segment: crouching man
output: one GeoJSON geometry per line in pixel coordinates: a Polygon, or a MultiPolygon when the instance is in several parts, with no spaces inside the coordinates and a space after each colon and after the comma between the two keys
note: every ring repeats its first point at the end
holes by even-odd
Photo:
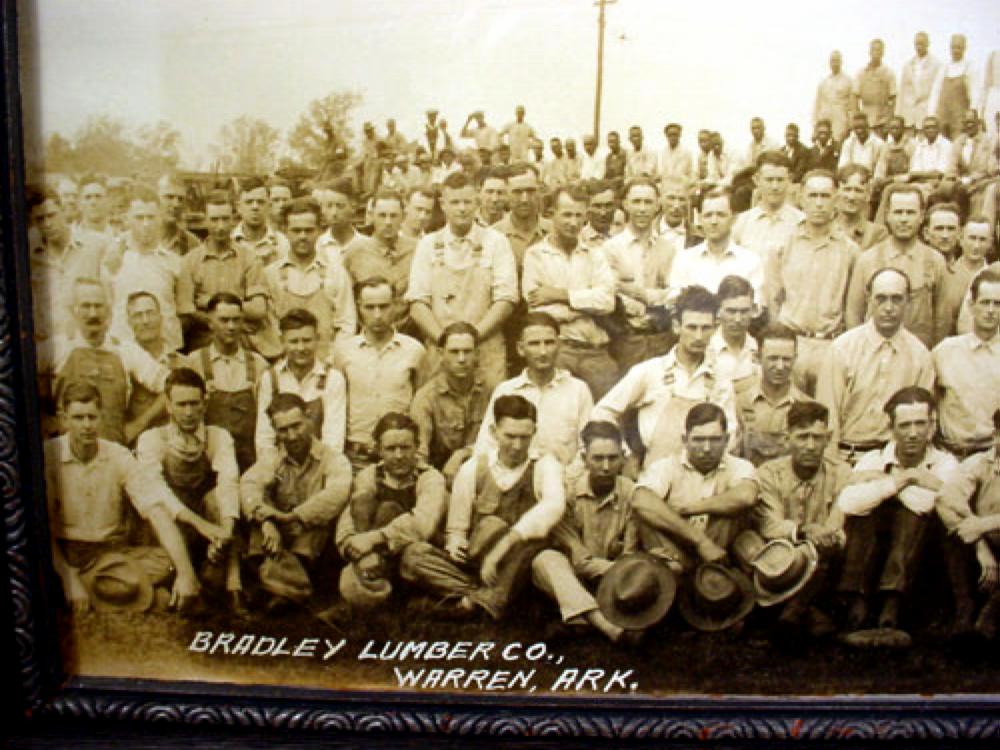
{"type": "MultiPolygon", "coordinates": [[[[624,459],[621,432],[612,422],[588,422],[583,431],[585,473],[570,484],[566,514],[553,531],[551,537],[553,548],[541,551],[531,564],[534,584],[557,602],[563,624],[573,629],[592,627],[613,642],[637,640],[643,630],[623,627],[611,621],[602,610],[592,592],[619,558],[636,552],[638,548],[638,528],[632,509],[633,482],[622,474],[624,459]]],[[[657,588],[660,583],[656,575],[647,575],[633,581],[635,588],[618,603],[628,610],[628,598],[648,600],[649,587],[657,588]]]]}
{"type": "Polygon", "coordinates": [[[345,602],[354,609],[361,609],[389,597],[396,561],[410,543],[431,542],[438,530],[448,505],[448,495],[444,478],[439,471],[418,461],[418,426],[409,416],[396,412],[390,412],[380,417],[373,434],[379,461],[361,470],[355,479],[349,510],[341,515],[337,528],[336,545],[343,559],[349,563],[341,573],[340,592],[345,602]]]}
{"type": "Polygon", "coordinates": [[[805,627],[814,636],[828,634],[833,624],[819,607],[819,598],[833,586],[832,575],[839,565],[845,543],[842,514],[835,506],[836,499],[849,480],[851,473],[850,465],[826,451],[830,441],[829,409],[815,401],[796,401],[789,407],[787,417],[788,432],[786,445],[790,454],[766,462],[757,469],[760,486],[760,498],[754,514],[758,531],[765,540],[785,540],[793,544],[811,543],[818,559],[816,569],[805,585],[789,599],[782,609],[780,619],[783,633],[805,627]]]}
{"type": "Polygon", "coordinates": [[[998,617],[1000,613],[1000,571],[997,560],[1000,549],[1000,450],[1000,410],[995,410],[992,416],[994,431],[993,446],[989,451],[974,453],[961,463],[954,480],[943,489],[938,506],[938,513],[949,533],[945,543],[945,554],[956,608],[954,630],[958,635],[972,630],[990,641],[996,637],[998,617]],[[976,579],[985,600],[976,617],[975,585],[976,579]]]}
{"type": "Polygon", "coordinates": [[[448,613],[457,618],[474,614],[477,609],[485,610],[494,620],[502,619],[510,602],[526,582],[532,560],[546,545],[546,539],[565,511],[565,493],[562,467],[552,455],[546,455],[536,460],[529,458],[529,448],[537,427],[536,407],[520,395],[497,397],[493,406],[495,450],[474,456],[464,463],[456,475],[446,523],[446,542],[443,550],[424,542],[413,543],[404,551],[401,566],[401,577],[436,594],[455,599],[448,613]]]}
{"type": "Polygon", "coordinates": [[[45,443],[45,467],[54,567],[62,582],[66,600],[76,614],[98,607],[121,607],[134,611],[150,608],[152,587],[168,584],[172,568],[176,570],[170,600],[172,606],[185,607],[198,596],[200,586],[182,537],[170,516],[174,500],[164,484],[145,474],[131,453],[121,445],[99,438],[102,403],[97,387],[84,381],[70,381],[63,390],[59,414],[68,432],[45,443]],[[129,520],[129,504],[124,500],[125,493],[137,514],[150,523],[161,546],[134,546],[129,520]]]}
{"type": "Polygon", "coordinates": [[[249,541],[246,558],[257,565],[261,586],[272,596],[265,606],[268,611],[277,612],[293,604],[303,604],[312,596],[313,590],[309,570],[324,550],[336,520],[347,504],[351,486],[351,466],[345,456],[315,438],[315,425],[305,401],[298,394],[282,392],[274,396],[267,410],[277,443],[277,449],[259,457],[255,464],[244,474],[240,483],[242,509],[249,527],[249,541]]]}
{"type": "Polygon", "coordinates": [[[167,425],[148,430],[140,435],[136,451],[137,458],[149,475],[166,483],[174,497],[176,521],[180,524],[191,558],[199,568],[201,583],[215,591],[224,591],[232,612],[241,617],[247,615],[242,589],[236,528],[240,516],[238,472],[232,437],[224,428],[205,425],[207,394],[205,380],[191,368],[178,368],[170,373],[165,384],[169,421],[167,425]]]}

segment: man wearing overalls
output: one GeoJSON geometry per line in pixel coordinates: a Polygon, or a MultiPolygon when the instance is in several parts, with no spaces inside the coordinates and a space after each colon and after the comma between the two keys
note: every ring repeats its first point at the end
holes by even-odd
{"type": "Polygon", "coordinates": [[[337,548],[352,569],[341,576],[340,592],[346,602],[353,607],[363,606],[366,598],[353,595],[355,578],[366,588],[391,590],[391,582],[395,577],[395,562],[413,542],[429,542],[437,536],[448,505],[448,493],[442,473],[418,460],[418,426],[410,417],[398,412],[391,412],[384,415],[375,426],[374,435],[380,459],[378,463],[361,470],[354,483],[349,510],[340,516],[336,534],[337,548]]]}
{"type": "MultiPolygon", "coordinates": [[[[443,328],[453,322],[461,320],[475,325],[480,337],[479,365],[485,384],[490,389],[506,377],[506,360],[504,340],[501,331],[504,322],[511,314],[519,298],[516,265],[509,241],[497,231],[480,227],[474,223],[479,201],[475,186],[462,174],[452,174],[444,181],[441,205],[448,223],[445,227],[422,238],[416,249],[405,299],[410,302],[410,315],[424,336],[428,347],[432,352],[443,328]]],[[[429,362],[428,373],[436,370],[437,356],[429,362]]]]}
{"type": "Polygon", "coordinates": [[[206,425],[205,416],[208,404],[206,383],[199,374],[190,368],[183,367],[172,371],[166,381],[167,409],[170,419],[167,425],[148,430],[139,437],[136,454],[144,469],[153,476],[165,480],[177,501],[171,509],[184,537],[203,586],[215,592],[224,591],[232,611],[237,617],[247,614],[242,594],[236,526],[240,516],[239,479],[232,437],[224,428],[206,425]]]}
{"type": "Polygon", "coordinates": [[[318,320],[307,309],[295,308],[286,313],[278,323],[286,356],[262,374],[259,381],[255,440],[257,456],[264,456],[276,447],[275,431],[267,411],[274,398],[280,393],[293,393],[303,399],[313,436],[338,453],[343,453],[347,404],[346,384],[343,375],[318,357],[318,320]]]}
{"type": "Polygon", "coordinates": [[[205,424],[226,428],[234,442],[240,475],[253,464],[256,454],[254,441],[257,419],[257,388],[260,377],[267,367],[267,363],[260,355],[242,345],[243,304],[239,297],[227,292],[219,292],[212,297],[207,306],[212,325],[213,338],[209,345],[192,353],[190,357],[191,366],[206,382],[208,396],[206,404],[205,424]]]}
{"type": "Polygon", "coordinates": [[[266,607],[271,612],[307,602],[314,592],[310,572],[326,547],[332,529],[347,504],[351,485],[351,465],[341,452],[325,445],[315,438],[305,400],[293,393],[278,393],[268,407],[268,416],[274,426],[278,447],[266,453],[243,475],[240,486],[243,512],[249,523],[249,542],[246,555],[257,567],[261,586],[272,596],[266,607]]]}
{"type": "Polygon", "coordinates": [[[109,336],[110,308],[107,292],[99,280],[80,278],[74,282],[72,309],[76,333],[71,337],[56,336],[39,349],[39,371],[44,383],[46,377],[54,378],[53,395],[57,404],[66,382],[83,381],[95,385],[100,393],[102,405],[99,432],[101,438],[123,444],[135,436],[134,430],[127,421],[132,379],[153,393],[160,394],[169,370],[137,345],[124,346],[109,336]]]}
{"type": "MultiPolygon", "coordinates": [[[[673,330],[678,342],[666,355],[650,359],[635,365],[596,405],[591,416],[593,421],[610,421],[621,426],[635,457],[646,467],[658,459],[673,456],[681,452],[684,420],[690,408],[699,403],[712,402],[724,411],[729,425],[736,425],[733,386],[729,380],[719,377],[714,362],[706,357],[707,346],[716,327],[718,304],[716,296],[703,287],[693,286],[683,290],[675,302],[673,330]],[[634,414],[638,430],[630,420],[629,414],[634,414]]],[[[738,444],[739,437],[733,436],[734,445],[738,444]]]]}
{"type": "Polygon", "coordinates": [[[562,517],[566,506],[563,472],[560,463],[550,454],[535,460],[529,458],[529,448],[536,428],[537,410],[527,399],[515,394],[496,399],[493,409],[497,449],[487,455],[475,455],[464,464],[456,476],[446,524],[445,549],[426,542],[415,542],[404,550],[400,568],[403,579],[453,601],[450,608],[442,611],[457,618],[470,616],[481,609],[496,621],[502,618],[511,602],[527,581],[532,560],[546,546],[549,533],[562,517]]]}

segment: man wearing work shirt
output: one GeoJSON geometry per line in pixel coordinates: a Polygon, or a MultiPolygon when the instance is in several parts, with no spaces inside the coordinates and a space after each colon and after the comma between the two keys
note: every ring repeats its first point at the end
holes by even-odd
{"type": "Polygon", "coordinates": [[[760,195],[760,203],[740,214],[733,225],[732,234],[734,243],[756,253],[765,267],[771,255],[786,244],[789,237],[804,217],[803,213],[789,202],[789,190],[791,183],[791,163],[786,155],[778,151],[764,151],[757,159],[753,181],[760,195]]]}
{"type": "Polygon", "coordinates": [[[858,246],[860,250],[866,250],[886,237],[888,233],[883,225],[869,221],[868,217],[870,204],[872,181],[872,171],[862,165],[852,164],[838,169],[836,174],[838,187],[835,204],[836,214],[835,226],[858,246]]]}
{"type": "Polygon", "coordinates": [[[252,177],[240,182],[239,211],[241,222],[231,231],[234,245],[243,250],[265,267],[269,264],[287,257],[289,249],[289,242],[287,237],[273,228],[269,223],[270,207],[270,200],[266,184],[260,177],[252,177]]]}
{"type": "Polygon", "coordinates": [[[507,170],[507,192],[510,204],[510,212],[493,225],[493,229],[500,232],[508,239],[519,270],[522,266],[525,252],[528,247],[544,239],[550,228],[549,222],[540,216],[539,180],[537,170],[533,165],[522,164],[513,166],[507,170]]]}

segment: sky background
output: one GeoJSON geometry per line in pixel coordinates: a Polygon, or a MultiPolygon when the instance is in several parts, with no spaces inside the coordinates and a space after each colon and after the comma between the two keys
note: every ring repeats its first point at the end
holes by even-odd
{"type": "MultiPolygon", "coordinates": [[[[183,133],[182,156],[185,167],[206,167],[221,126],[244,113],[261,118],[286,135],[310,101],[336,90],[358,90],[364,97],[353,124],[374,119],[382,133],[385,118],[395,116],[401,132],[412,139],[420,132],[425,108],[438,108],[455,137],[470,110],[481,109],[496,128],[512,119],[515,104],[524,103],[528,120],[541,136],[580,136],[592,128],[596,63],[597,9],[590,0],[436,0],[266,0],[23,0],[20,4],[25,128],[71,135],[93,114],[107,114],[135,126],[166,119],[183,133]]],[[[699,127],[721,130],[731,150],[746,146],[751,115],[765,118],[770,136],[780,138],[787,121],[799,122],[808,141],[815,85],[827,72],[829,51],[840,48],[850,75],[866,63],[868,42],[877,35],[887,42],[886,62],[896,73],[913,54],[912,37],[920,29],[931,34],[931,54],[947,60],[949,34],[966,33],[970,58],[980,72],[990,50],[1000,49],[1000,3],[995,0],[830,0],[770,0],[763,2],[620,0],[608,6],[602,132],[640,123],[649,143],[660,149],[664,122],[675,120],[685,124],[684,142],[692,146],[699,127]]]]}

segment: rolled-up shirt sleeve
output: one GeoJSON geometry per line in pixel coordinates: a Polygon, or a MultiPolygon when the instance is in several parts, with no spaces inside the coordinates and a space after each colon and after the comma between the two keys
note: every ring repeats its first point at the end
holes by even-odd
{"type": "Polygon", "coordinates": [[[432,263],[433,244],[435,235],[428,235],[420,240],[415,250],[410,270],[410,276],[404,299],[409,303],[419,302],[430,305],[431,301],[433,272],[432,263]]]}
{"type": "Polygon", "coordinates": [[[476,474],[477,464],[480,459],[475,455],[462,464],[454,479],[451,497],[449,503],[446,525],[446,536],[449,543],[456,541],[463,545],[467,544],[470,531],[472,506],[476,490],[476,474]]]}
{"type": "Polygon", "coordinates": [[[324,408],[321,441],[328,447],[339,453],[343,451],[345,439],[347,412],[347,391],[345,379],[339,370],[331,368],[327,372],[322,399],[324,408]]]}
{"type": "Polygon", "coordinates": [[[495,237],[491,237],[492,289],[492,303],[505,302],[516,304],[520,298],[518,287],[518,279],[516,262],[508,239],[497,232],[495,237]]]}
{"type": "Polygon", "coordinates": [[[566,507],[566,498],[562,466],[552,455],[545,455],[535,463],[533,479],[537,503],[524,513],[512,527],[524,540],[543,539],[564,515],[566,507]]]}
{"type": "Polygon", "coordinates": [[[953,531],[959,522],[973,514],[971,502],[983,475],[983,467],[989,468],[990,460],[987,454],[975,454],[963,461],[955,471],[951,481],[943,488],[936,507],[942,522],[949,532],[953,531]]]}
{"type": "Polygon", "coordinates": [[[350,276],[341,264],[337,263],[329,268],[327,277],[324,281],[324,289],[329,303],[334,311],[333,320],[335,330],[335,338],[342,339],[355,335],[357,327],[357,315],[350,276]]]}
{"type": "Polygon", "coordinates": [[[235,454],[233,439],[227,431],[221,428],[208,427],[206,450],[213,469],[217,475],[215,491],[221,519],[231,518],[235,520],[240,518],[239,472],[235,454]]]}
{"type": "Polygon", "coordinates": [[[758,502],[754,509],[761,535],[767,539],[783,539],[796,540],[798,524],[794,521],[785,517],[785,504],[782,490],[775,474],[764,466],[758,472],[759,491],[758,502]]]}

